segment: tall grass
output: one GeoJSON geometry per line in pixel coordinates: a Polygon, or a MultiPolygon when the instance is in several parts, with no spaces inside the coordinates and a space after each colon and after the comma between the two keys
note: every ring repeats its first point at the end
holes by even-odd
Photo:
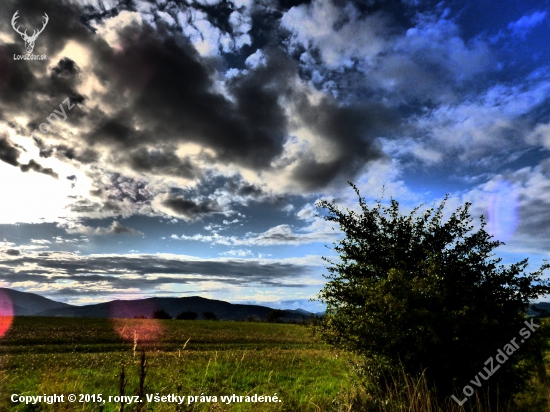
{"type": "Polygon", "coordinates": [[[341,393],[336,410],[340,412],[352,412],[356,411],[369,412],[472,412],[537,412],[550,411],[550,386],[546,380],[542,381],[536,377],[532,378],[526,391],[518,395],[507,405],[492,404],[487,396],[484,396],[483,392],[477,391],[461,406],[450,397],[444,398],[438,397],[434,389],[429,386],[424,374],[413,378],[402,370],[386,379],[384,386],[365,385],[364,380],[360,383],[356,381],[354,386],[341,393]]]}
{"type": "MultiPolygon", "coordinates": [[[[453,400],[440,401],[423,376],[411,377],[401,372],[387,378],[383,387],[370,385],[353,378],[347,357],[318,342],[307,329],[297,325],[266,324],[249,322],[159,321],[161,334],[157,340],[146,340],[142,334],[136,341],[131,328],[135,325],[144,325],[150,320],[132,320],[123,334],[115,332],[117,326],[106,320],[80,319],[57,319],[28,318],[15,320],[14,326],[0,343],[0,411],[70,411],[135,412],[138,405],[114,403],[102,405],[86,404],[43,405],[34,409],[21,404],[10,404],[9,394],[102,393],[103,397],[154,393],[186,395],[230,395],[277,394],[283,402],[276,404],[237,404],[209,403],[185,405],[143,403],[142,411],[165,412],[199,411],[264,412],[357,412],[465,412],[453,400]]],[[[501,405],[488,405],[481,395],[471,397],[465,405],[475,412],[513,411],[538,412],[550,410],[548,383],[534,377],[527,391],[515,398],[515,409],[506,409],[501,405]]]]}
{"type": "Polygon", "coordinates": [[[130,320],[123,333],[117,333],[118,324],[105,320],[91,319],[59,319],[23,318],[15,320],[14,326],[0,343],[0,411],[72,411],[135,412],[138,405],[117,403],[97,404],[74,404],[30,406],[11,403],[9,399],[11,393],[31,395],[45,394],[102,393],[103,397],[140,394],[217,395],[278,395],[282,402],[277,404],[236,404],[210,403],[182,405],[143,402],[142,412],[207,411],[255,412],[270,411],[331,411],[335,401],[347,383],[345,360],[309,336],[308,330],[298,325],[233,322],[182,321],[159,321],[161,333],[155,341],[139,334],[136,345],[132,328],[146,325],[151,320],[130,320]],[[142,349],[146,354],[146,363],[141,360],[142,349]]]}

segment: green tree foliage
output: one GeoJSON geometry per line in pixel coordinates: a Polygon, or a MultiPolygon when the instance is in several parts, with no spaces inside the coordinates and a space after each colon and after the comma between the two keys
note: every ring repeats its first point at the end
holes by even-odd
{"type": "Polygon", "coordinates": [[[487,381],[481,379],[482,387],[476,390],[491,394],[497,391],[507,398],[523,389],[527,377],[541,361],[546,342],[546,328],[542,327],[523,343],[519,343],[519,332],[525,325],[525,312],[530,301],[550,292],[549,282],[542,279],[543,271],[550,267],[546,261],[538,271],[526,273],[527,259],[508,266],[501,265],[501,258],[494,257],[493,250],[503,243],[493,239],[485,230],[485,221],[481,216],[481,228],[474,232],[468,203],[460,207],[445,221],[443,214],[446,199],[436,208],[420,212],[420,206],[408,215],[400,214],[398,202],[392,199],[387,207],[379,201],[370,208],[357,188],[350,183],[358,196],[359,212],[339,208],[334,202],[320,201],[317,206],[327,209],[326,220],[338,226],[345,236],[332,247],[339,259],[326,259],[328,272],[326,285],[318,298],[327,305],[327,311],[319,325],[324,340],[337,347],[359,354],[363,360],[361,370],[372,382],[401,367],[412,376],[424,372],[440,398],[461,393],[464,386],[486,367],[485,361],[516,336],[520,347],[487,381]]]}
{"type": "Polygon", "coordinates": [[[286,316],[286,312],[284,310],[276,309],[272,309],[267,315],[266,320],[271,323],[276,323],[286,316]]]}
{"type": "Polygon", "coordinates": [[[202,313],[203,318],[207,320],[211,320],[214,321],[218,319],[214,312],[208,311],[206,311],[202,313]]]}
{"type": "Polygon", "coordinates": [[[191,311],[184,311],[182,312],[176,316],[176,319],[181,320],[196,320],[198,316],[199,315],[195,312],[191,311]]]}
{"type": "Polygon", "coordinates": [[[153,314],[152,318],[155,319],[169,319],[173,318],[163,309],[161,309],[153,312],[153,314]]]}

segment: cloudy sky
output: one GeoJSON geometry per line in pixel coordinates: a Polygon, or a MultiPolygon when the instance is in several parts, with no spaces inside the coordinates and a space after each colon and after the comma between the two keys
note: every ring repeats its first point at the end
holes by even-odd
{"type": "Polygon", "coordinates": [[[201,296],[236,302],[252,302],[287,308],[320,309],[319,305],[308,301],[322,288],[324,268],[321,257],[333,254],[326,246],[338,239],[338,232],[317,216],[316,200],[329,198],[352,208],[356,201],[347,181],[354,181],[370,202],[383,195],[397,199],[406,208],[435,204],[449,193],[449,210],[470,200],[474,217],[487,216],[491,233],[507,244],[498,252],[507,263],[527,256],[535,265],[548,256],[550,244],[550,6],[547,0],[386,0],[309,0],[79,1],[7,0],[0,13],[0,285],[75,304],[154,296],[201,296]],[[22,60],[17,57],[26,54],[25,43],[11,24],[17,10],[15,28],[30,35],[49,18],[31,53],[48,57],[44,60],[22,60]]]}

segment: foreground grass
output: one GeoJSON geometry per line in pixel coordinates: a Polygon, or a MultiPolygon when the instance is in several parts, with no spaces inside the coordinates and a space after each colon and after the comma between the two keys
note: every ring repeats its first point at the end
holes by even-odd
{"type": "MultiPolygon", "coordinates": [[[[352,386],[348,360],[313,338],[309,330],[300,325],[232,322],[82,319],[81,318],[16,318],[10,330],[0,341],[0,411],[230,411],[293,411],[460,412],[465,410],[453,401],[443,404],[438,403],[424,381],[397,375],[394,390],[367,393],[361,386],[352,386]],[[142,394],[209,396],[217,396],[217,401],[185,403],[149,402],[144,396],[143,403],[121,406],[120,402],[84,402],[28,405],[10,402],[11,394],[31,395],[74,394],[101,394],[104,400],[121,394],[121,370],[125,371],[124,395],[135,396],[140,389],[141,350],[146,352],[146,373],[142,394]],[[283,402],[269,403],[226,403],[220,397],[234,395],[242,396],[258,394],[277,397],[283,402]]],[[[549,411],[550,385],[534,378],[529,389],[517,399],[517,411],[549,411]]],[[[502,408],[486,404],[483,399],[473,399],[467,402],[476,412],[506,411],[502,408]]]]}
{"type": "MultiPolygon", "coordinates": [[[[53,318],[29,318],[16,318],[11,329],[0,342],[0,410],[29,411],[39,410],[120,411],[120,403],[66,403],[54,405],[40,404],[36,405],[14,404],[10,401],[11,394],[33,395],[48,394],[103,394],[103,399],[120,394],[120,375],[123,365],[127,379],[125,395],[135,395],[139,388],[140,350],[145,350],[147,363],[144,392],[150,394],[205,395],[218,397],[218,402],[209,402],[178,405],[171,403],[145,403],[142,410],[153,411],[215,410],[248,411],[317,411],[333,410],[333,405],[347,387],[346,362],[310,336],[308,329],[298,325],[227,322],[191,321],[121,320],[53,318]],[[220,401],[221,395],[275,395],[283,402],[273,403],[238,403],[229,405],[220,401]]],[[[125,411],[136,411],[136,405],[126,405],[125,411]]]]}

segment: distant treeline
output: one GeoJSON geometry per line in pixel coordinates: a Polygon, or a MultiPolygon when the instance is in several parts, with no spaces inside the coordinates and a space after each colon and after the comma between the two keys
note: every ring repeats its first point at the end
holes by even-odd
{"type": "MultiPolygon", "coordinates": [[[[313,314],[309,317],[303,315],[301,320],[286,318],[287,314],[284,310],[276,309],[270,311],[264,319],[253,315],[249,316],[244,319],[236,319],[236,321],[257,322],[282,323],[310,323],[317,317],[313,314]]],[[[199,318],[199,314],[194,311],[184,311],[180,313],[174,318],[162,308],[153,312],[151,318],[154,319],[165,319],[188,320],[196,320],[199,318]]],[[[201,314],[200,319],[215,321],[220,319],[213,311],[206,311],[201,314]]],[[[134,318],[140,318],[145,319],[145,316],[137,316],[134,318]]]]}

